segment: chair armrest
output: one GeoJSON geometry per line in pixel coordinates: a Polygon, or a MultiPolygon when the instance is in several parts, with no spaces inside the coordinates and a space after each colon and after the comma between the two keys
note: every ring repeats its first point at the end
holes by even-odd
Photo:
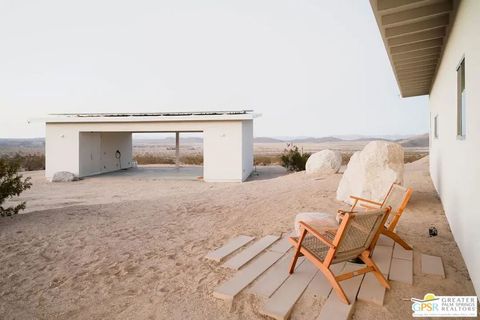
{"type": "MultiPolygon", "coordinates": [[[[327,245],[332,248],[335,248],[335,246],[331,241],[326,238],[316,230],[310,226],[306,223],[302,221],[300,221],[299,224],[304,228],[318,239],[323,242],[327,245]]],[[[299,245],[301,245],[300,243],[299,245]]]]}
{"type": "Polygon", "coordinates": [[[356,200],[356,201],[365,202],[367,203],[376,205],[380,206],[383,204],[372,200],[366,199],[359,197],[354,196],[350,196],[350,198],[356,200]]]}

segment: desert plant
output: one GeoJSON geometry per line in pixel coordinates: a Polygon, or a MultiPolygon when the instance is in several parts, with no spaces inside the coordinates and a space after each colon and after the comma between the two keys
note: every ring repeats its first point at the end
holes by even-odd
{"type": "Polygon", "coordinates": [[[43,154],[20,154],[18,153],[12,158],[19,161],[20,165],[20,169],[21,171],[25,171],[44,170],[45,168],[45,155],[43,154]]]}
{"type": "Polygon", "coordinates": [[[171,157],[170,157],[163,155],[151,153],[146,153],[138,154],[133,157],[133,159],[138,162],[137,163],[141,165],[154,164],[175,164],[175,160],[171,157]]]}
{"type": "MultiPolygon", "coordinates": [[[[175,157],[171,155],[160,154],[154,153],[143,153],[137,154],[132,158],[140,165],[155,164],[175,164],[175,157]]],[[[203,165],[203,154],[191,154],[189,155],[182,155],[180,158],[180,163],[186,165],[203,165]]]]}
{"type": "Polygon", "coordinates": [[[45,155],[41,153],[33,153],[25,154],[20,152],[16,152],[18,153],[12,154],[0,155],[0,158],[4,158],[8,161],[19,161],[19,171],[24,171],[45,170],[45,155]]]}
{"type": "Polygon", "coordinates": [[[276,165],[281,163],[281,155],[277,154],[272,154],[274,155],[255,155],[254,158],[254,165],[261,166],[263,166],[276,165]]]}
{"type": "Polygon", "coordinates": [[[348,165],[349,162],[351,157],[352,157],[353,153],[354,152],[345,151],[343,152],[341,152],[342,160],[342,165],[348,165]]]}
{"type": "Polygon", "coordinates": [[[297,146],[288,144],[281,157],[281,165],[290,171],[300,171],[305,170],[305,166],[308,159],[311,153],[305,153],[301,152],[297,146]]]}
{"type": "Polygon", "coordinates": [[[180,162],[185,165],[202,165],[203,163],[203,155],[201,154],[194,154],[190,155],[180,156],[180,162]]]}
{"type": "Polygon", "coordinates": [[[23,202],[15,206],[11,207],[4,208],[3,203],[9,198],[14,196],[18,196],[25,190],[31,187],[30,177],[24,178],[18,173],[20,166],[20,161],[17,159],[0,158],[0,216],[11,216],[18,213],[21,210],[25,209],[27,203],[23,202]]]}

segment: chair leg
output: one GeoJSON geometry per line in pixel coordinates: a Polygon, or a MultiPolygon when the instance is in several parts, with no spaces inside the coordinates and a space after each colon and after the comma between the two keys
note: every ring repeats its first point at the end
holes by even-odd
{"type": "Polygon", "coordinates": [[[410,246],[394,232],[389,230],[383,230],[382,233],[383,234],[387,236],[396,242],[404,248],[404,249],[408,250],[412,250],[414,249],[410,246]]]}
{"type": "Polygon", "coordinates": [[[306,229],[303,229],[301,235],[298,240],[298,241],[294,247],[295,247],[295,253],[292,260],[289,270],[289,274],[291,274],[294,272],[296,263],[298,259],[298,258],[301,254],[301,252],[300,251],[303,240],[305,238],[307,231],[306,229]]]}
{"type": "Polygon", "coordinates": [[[378,267],[375,263],[369,256],[368,254],[362,254],[360,257],[365,263],[368,266],[373,268],[374,270],[372,271],[377,279],[384,288],[390,289],[390,286],[388,282],[383,275],[378,267]]]}
{"type": "Polygon", "coordinates": [[[336,279],[335,275],[327,268],[323,269],[324,268],[320,269],[330,283],[332,287],[335,291],[340,300],[347,304],[348,305],[350,304],[349,300],[346,295],[344,291],[337,280],[336,279]]]}
{"type": "Polygon", "coordinates": [[[295,252],[292,260],[290,266],[289,270],[289,274],[292,274],[294,271],[296,264],[297,261],[299,256],[300,256],[300,247],[299,247],[295,249],[295,252]]]}

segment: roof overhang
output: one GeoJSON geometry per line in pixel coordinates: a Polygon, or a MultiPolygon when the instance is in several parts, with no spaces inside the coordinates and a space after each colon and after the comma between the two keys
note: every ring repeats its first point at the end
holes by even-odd
{"type": "Polygon", "coordinates": [[[458,4],[458,0],[370,0],[371,5],[385,45],[402,97],[420,96],[429,94],[443,51],[452,22],[455,9],[458,4]]]}

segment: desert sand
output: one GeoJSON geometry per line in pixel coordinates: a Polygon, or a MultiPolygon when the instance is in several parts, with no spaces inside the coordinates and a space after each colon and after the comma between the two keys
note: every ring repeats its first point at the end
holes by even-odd
{"type": "MultiPolygon", "coordinates": [[[[164,180],[146,176],[131,176],[105,175],[71,183],[52,184],[45,181],[42,171],[30,172],[34,186],[20,197],[28,202],[28,212],[11,218],[0,218],[0,296],[0,314],[6,319],[265,319],[257,313],[262,301],[242,292],[230,307],[212,296],[213,289],[234,273],[222,268],[220,264],[202,259],[207,252],[220,246],[236,235],[243,234],[259,237],[269,234],[280,234],[292,231],[294,215],[302,211],[321,211],[334,213],[342,204],[334,199],[341,174],[317,178],[308,177],[303,172],[279,176],[282,168],[261,168],[259,177],[242,184],[210,184],[197,180],[164,180]]],[[[428,158],[407,165],[405,183],[414,188],[414,194],[397,230],[414,248],[414,286],[391,281],[392,289],[386,294],[384,307],[357,301],[353,319],[403,319],[411,317],[411,297],[421,297],[429,291],[439,295],[475,295],[467,270],[451,233],[441,205],[428,174],[428,158]],[[420,252],[441,256],[445,265],[446,279],[420,274],[420,252]],[[440,235],[428,237],[428,227],[435,225],[440,235]]],[[[292,313],[292,319],[310,319],[316,317],[324,301],[307,295],[300,299],[292,313]]]]}

